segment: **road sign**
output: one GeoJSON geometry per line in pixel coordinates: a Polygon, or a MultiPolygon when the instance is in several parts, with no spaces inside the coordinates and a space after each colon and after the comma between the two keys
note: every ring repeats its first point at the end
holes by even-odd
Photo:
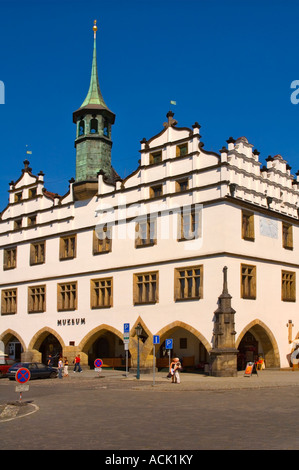
{"type": "Polygon", "coordinates": [[[18,384],[17,386],[16,384],[15,390],[16,392],[20,392],[29,391],[29,384],[18,384]]]}
{"type": "Polygon", "coordinates": [[[30,371],[26,368],[19,368],[17,372],[15,378],[18,383],[23,384],[30,380],[30,375],[31,377],[30,371]]]}
{"type": "Polygon", "coordinates": [[[153,344],[160,344],[160,336],[158,335],[154,335],[153,338],[153,344]]]}
{"type": "Polygon", "coordinates": [[[128,333],[124,333],[123,340],[124,344],[128,344],[129,342],[129,340],[130,338],[128,333]]]}
{"type": "Polygon", "coordinates": [[[97,368],[101,368],[103,364],[103,361],[102,360],[98,358],[98,360],[97,358],[94,362],[94,366],[97,368]]]}
{"type": "Polygon", "coordinates": [[[173,349],[173,339],[166,339],[165,342],[165,348],[168,349],[173,349]]]}
{"type": "Polygon", "coordinates": [[[130,324],[128,323],[124,323],[124,333],[129,333],[130,331],[130,324]]]}

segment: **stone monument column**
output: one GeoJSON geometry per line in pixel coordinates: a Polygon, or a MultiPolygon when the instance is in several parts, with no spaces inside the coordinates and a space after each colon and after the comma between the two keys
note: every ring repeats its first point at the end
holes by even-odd
{"type": "Polygon", "coordinates": [[[234,319],[235,311],[231,306],[231,296],[228,292],[227,277],[227,269],[226,265],[223,269],[223,291],[218,300],[218,308],[214,313],[213,348],[210,352],[212,376],[221,377],[232,377],[237,376],[237,355],[238,351],[235,347],[235,324],[234,319]]]}

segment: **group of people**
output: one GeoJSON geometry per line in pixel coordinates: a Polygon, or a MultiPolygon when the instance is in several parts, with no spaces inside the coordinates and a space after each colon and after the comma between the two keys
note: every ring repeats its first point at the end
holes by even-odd
{"type": "MultiPolygon", "coordinates": [[[[63,358],[60,354],[58,361],[58,378],[62,379],[64,377],[68,377],[68,369],[69,363],[67,357],[63,358]]],[[[82,369],[80,363],[81,361],[79,353],[75,358],[73,362],[74,366],[74,368],[73,372],[76,373],[78,368],[78,372],[82,372],[82,369]]],[[[54,363],[54,361],[55,355],[53,358],[51,354],[50,354],[48,358],[48,366],[52,367],[54,363]]]]}

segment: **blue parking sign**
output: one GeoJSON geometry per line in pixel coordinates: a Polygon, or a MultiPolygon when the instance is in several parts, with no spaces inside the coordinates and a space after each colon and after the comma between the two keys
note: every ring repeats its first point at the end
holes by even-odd
{"type": "Polygon", "coordinates": [[[153,338],[153,344],[160,344],[160,336],[158,335],[154,335],[153,338]]]}
{"type": "Polygon", "coordinates": [[[128,323],[124,323],[124,333],[129,333],[130,331],[130,324],[128,323]]]}
{"type": "Polygon", "coordinates": [[[168,349],[173,349],[173,339],[166,339],[165,342],[165,348],[168,349]]]}

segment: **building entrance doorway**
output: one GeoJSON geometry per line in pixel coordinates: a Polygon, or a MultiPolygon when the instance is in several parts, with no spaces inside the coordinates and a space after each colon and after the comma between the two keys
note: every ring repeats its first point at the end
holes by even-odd
{"type": "Polygon", "coordinates": [[[53,363],[54,367],[57,367],[59,358],[62,353],[62,347],[60,343],[56,337],[52,334],[48,334],[41,344],[39,350],[41,354],[42,363],[47,364],[50,353],[53,358],[54,358],[54,362],[53,363]]]}
{"type": "Polygon", "coordinates": [[[238,370],[244,370],[246,366],[247,362],[253,362],[262,359],[266,368],[274,368],[280,367],[280,361],[277,343],[273,335],[267,326],[258,320],[255,320],[240,335],[239,339],[236,343],[236,348],[238,349],[237,364],[238,370]]]}

